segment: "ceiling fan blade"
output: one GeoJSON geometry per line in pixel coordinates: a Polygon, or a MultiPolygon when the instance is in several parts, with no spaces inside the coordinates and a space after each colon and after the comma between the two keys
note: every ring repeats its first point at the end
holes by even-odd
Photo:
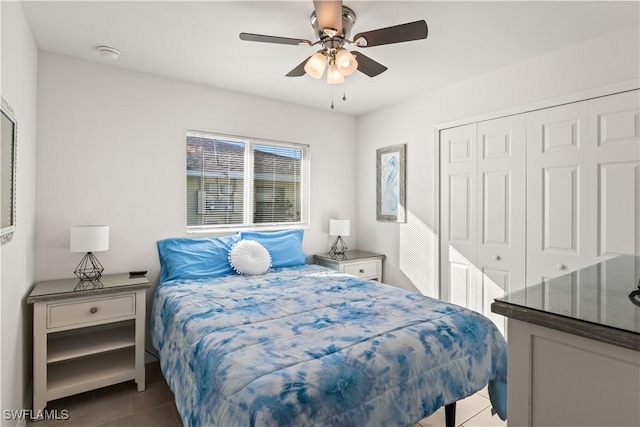
{"type": "Polygon", "coordinates": [[[342,1],[330,0],[314,0],[314,6],[316,15],[318,22],[318,27],[321,31],[327,28],[335,30],[337,35],[341,35],[343,31],[342,24],[342,1]]]}
{"type": "Polygon", "coordinates": [[[302,76],[306,74],[306,72],[304,69],[304,67],[311,56],[310,56],[297,66],[288,73],[285,75],[288,77],[298,77],[302,76]]]}
{"type": "Polygon", "coordinates": [[[428,34],[428,27],[424,20],[413,22],[356,34],[353,40],[358,47],[369,47],[404,42],[422,39],[426,39],[428,34]]]}
{"type": "Polygon", "coordinates": [[[370,58],[359,52],[352,52],[356,58],[358,65],[357,70],[370,77],[374,77],[378,75],[387,70],[387,67],[370,58]]]}
{"type": "Polygon", "coordinates": [[[281,44],[294,45],[307,45],[309,46],[313,43],[310,41],[305,39],[289,38],[284,37],[272,36],[258,34],[244,33],[240,33],[239,37],[241,40],[248,41],[260,42],[281,44]]]}

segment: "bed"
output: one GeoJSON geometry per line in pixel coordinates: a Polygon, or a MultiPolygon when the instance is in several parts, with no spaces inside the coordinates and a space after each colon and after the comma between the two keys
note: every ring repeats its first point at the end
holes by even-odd
{"type": "MultiPolygon", "coordinates": [[[[176,399],[176,404],[185,426],[410,426],[438,409],[471,395],[487,386],[494,409],[502,419],[506,419],[506,346],[504,338],[489,319],[470,310],[384,284],[347,275],[320,266],[301,263],[301,245],[297,253],[288,249],[283,252],[288,257],[297,256],[297,261],[283,266],[275,248],[267,243],[273,262],[265,275],[239,275],[222,263],[209,265],[211,244],[203,239],[168,239],[160,243],[161,281],[154,296],[152,316],[152,341],[158,351],[163,374],[176,399]]],[[[260,235],[240,235],[214,239],[216,257],[226,253],[238,242],[260,235]]]]}

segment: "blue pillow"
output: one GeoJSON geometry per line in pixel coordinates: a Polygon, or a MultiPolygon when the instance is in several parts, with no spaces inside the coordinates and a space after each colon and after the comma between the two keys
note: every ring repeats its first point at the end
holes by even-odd
{"type": "Polygon", "coordinates": [[[240,239],[255,240],[266,248],[271,256],[273,268],[297,266],[306,264],[307,258],[302,249],[302,242],[304,231],[301,229],[288,230],[273,232],[240,231],[240,239]]]}
{"type": "Polygon", "coordinates": [[[157,241],[160,261],[160,282],[177,279],[188,279],[217,277],[233,273],[233,269],[229,263],[228,257],[231,247],[240,240],[240,236],[236,235],[212,238],[173,238],[157,241]]]}

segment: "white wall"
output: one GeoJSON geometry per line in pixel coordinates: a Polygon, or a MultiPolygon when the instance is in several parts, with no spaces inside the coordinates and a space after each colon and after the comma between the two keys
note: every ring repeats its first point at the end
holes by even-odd
{"type": "Polygon", "coordinates": [[[185,236],[186,220],[185,138],[187,129],[192,129],[310,144],[311,160],[311,228],[305,231],[303,247],[308,256],[329,249],[328,223],[330,217],[356,218],[355,165],[356,118],[329,111],[317,110],[121,69],[50,53],[40,52],[38,82],[38,132],[36,280],[70,277],[81,256],[69,252],[69,228],[73,225],[94,223],[110,225],[110,250],[96,254],[108,273],[148,270],[151,282],[157,282],[159,265],[155,241],[170,237],[185,236]]]}
{"type": "MultiPolygon", "coordinates": [[[[31,375],[31,308],[25,301],[34,279],[35,227],[36,113],[37,49],[19,2],[1,2],[1,95],[11,105],[18,123],[17,156],[17,207],[16,229],[12,241],[2,247],[0,267],[1,343],[1,392],[0,409],[19,409],[24,407],[27,389],[31,375]]],[[[2,425],[11,425],[17,422],[2,419],[2,425]]]]}
{"type": "Polygon", "coordinates": [[[386,253],[384,281],[406,289],[418,290],[428,295],[437,296],[439,287],[437,259],[438,238],[433,231],[436,227],[436,170],[435,125],[453,120],[626,81],[639,78],[640,27],[635,26],[510,66],[449,87],[444,88],[360,117],[357,128],[358,142],[357,175],[358,214],[355,223],[360,249],[386,253]],[[375,164],[376,148],[402,143],[407,143],[407,199],[408,220],[406,224],[376,222],[375,164]]]}
{"type": "MultiPolygon", "coordinates": [[[[1,56],[2,48],[2,33],[1,29],[3,28],[2,23],[2,6],[0,3],[0,94],[2,94],[2,54],[1,56]]],[[[0,411],[4,408],[3,404],[2,393],[2,362],[3,358],[2,355],[2,351],[0,351],[0,411]]],[[[3,326],[2,320],[3,314],[2,305],[2,301],[0,297],[0,342],[3,334],[2,324],[3,326]]],[[[2,246],[0,246],[0,290],[2,286],[2,246]]]]}

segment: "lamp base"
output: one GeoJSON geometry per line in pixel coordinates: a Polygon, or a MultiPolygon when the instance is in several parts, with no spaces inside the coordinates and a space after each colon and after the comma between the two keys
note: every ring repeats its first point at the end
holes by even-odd
{"type": "Polygon", "coordinates": [[[76,285],[74,289],[74,291],[92,290],[96,289],[100,289],[104,288],[104,284],[101,282],[99,278],[98,279],[94,279],[80,280],[76,285]]]}
{"type": "Polygon", "coordinates": [[[87,252],[78,265],[75,270],[74,273],[82,282],[87,281],[97,281],[101,276],[104,269],[103,267],[97,259],[91,252],[87,252]]]}
{"type": "Polygon", "coordinates": [[[347,246],[341,237],[342,236],[338,236],[331,247],[330,252],[329,250],[329,255],[335,256],[338,255],[344,255],[348,248],[347,246]]]}

